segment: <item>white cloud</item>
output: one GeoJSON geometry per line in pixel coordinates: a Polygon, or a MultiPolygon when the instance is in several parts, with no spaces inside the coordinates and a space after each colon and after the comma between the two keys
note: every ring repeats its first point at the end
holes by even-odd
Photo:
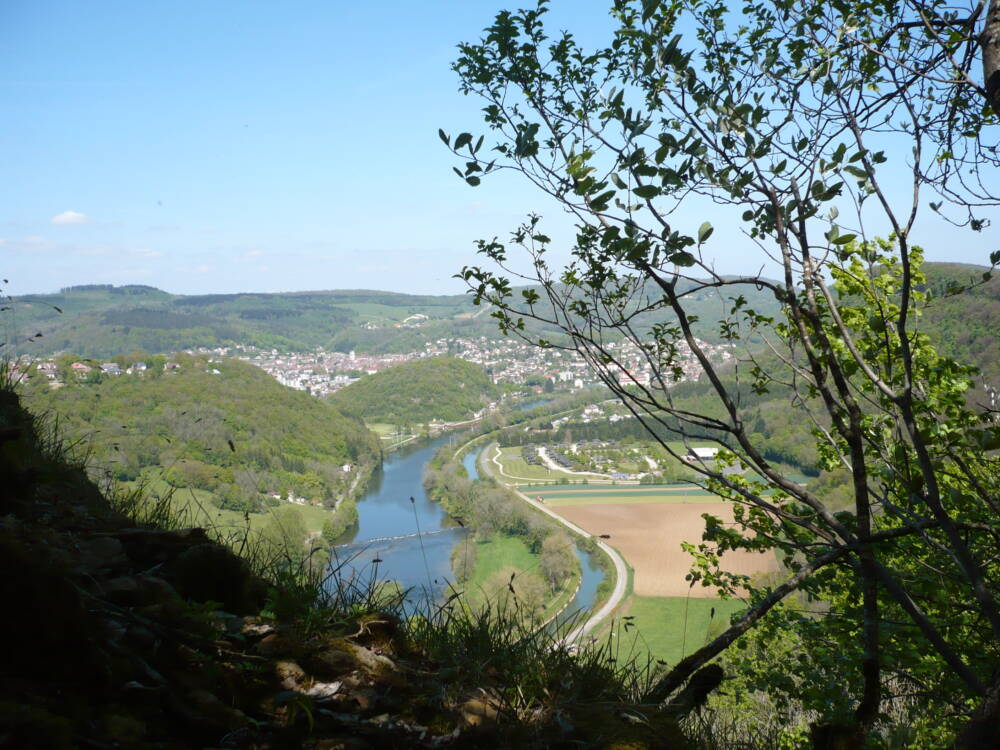
{"type": "Polygon", "coordinates": [[[146,258],[156,258],[161,257],[162,253],[158,251],[148,248],[138,248],[131,251],[133,255],[134,255],[146,258]]]}
{"type": "Polygon", "coordinates": [[[85,214],[71,210],[67,210],[53,217],[50,221],[51,224],[60,226],[69,225],[76,225],[89,223],[90,219],[85,214]]]}

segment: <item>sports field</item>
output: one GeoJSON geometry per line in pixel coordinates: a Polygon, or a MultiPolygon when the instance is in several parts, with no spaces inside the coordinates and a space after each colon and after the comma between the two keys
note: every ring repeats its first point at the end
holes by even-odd
{"type": "MultiPolygon", "coordinates": [[[[658,502],[624,502],[563,505],[558,508],[558,513],[592,534],[607,535],[607,542],[617,549],[634,570],[634,592],[641,597],[683,597],[688,595],[689,582],[684,579],[691,566],[691,557],[681,549],[681,542],[700,543],[705,523],[702,514],[709,513],[722,519],[724,523],[733,521],[732,504],[708,499],[704,501],[658,502]]],[[[730,572],[750,575],[778,571],[779,567],[773,552],[729,551],[722,558],[723,568],[730,572]]],[[[711,598],[716,596],[715,589],[695,585],[690,591],[690,597],[711,598]]]]}

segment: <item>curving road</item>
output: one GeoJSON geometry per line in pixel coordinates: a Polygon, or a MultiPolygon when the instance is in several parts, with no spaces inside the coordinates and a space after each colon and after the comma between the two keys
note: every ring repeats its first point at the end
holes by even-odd
{"type": "Polygon", "coordinates": [[[540,446],[537,451],[542,460],[550,470],[576,476],[595,477],[599,477],[610,481],[612,479],[611,475],[584,471],[576,471],[565,468],[557,464],[548,454],[544,446],[540,446]]]}
{"type": "MultiPolygon", "coordinates": [[[[615,585],[611,595],[602,607],[579,626],[565,636],[562,643],[570,645],[580,640],[604,620],[618,607],[626,593],[627,577],[627,568],[619,553],[611,546],[521,491],[515,486],[507,484],[495,474],[488,462],[480,461],[481,465],[499,482],[535,508],[551,517],[575,533],[585,538],[594,539],[597,545],[613,562],[616,576],[615,585]]],[[[494,444],[488,447],[496,448],[496,454],[490,459],[502,474],[502,465],[496,460],[500,453],[499,448],[494,444]]]]}

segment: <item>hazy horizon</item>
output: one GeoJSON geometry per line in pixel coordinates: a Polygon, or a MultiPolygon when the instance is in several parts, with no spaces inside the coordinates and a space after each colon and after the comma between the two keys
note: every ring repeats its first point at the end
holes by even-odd
{"type": "MultiPolygon", "coordinates": [[[[150,287],[174,296],[199,296],[216,294],[223,295],[257,294],[294,295],[359,292],[423,296],[466,296],[468,292],[461,290],[454,292],[435,292],[423,293],[406,290],[359,287],[317,288],[265,290],[261,289],[248,289],[231,292],[215,292],[211,291],[190,293],[172,291],[156,284],[138,283],[112,284],[116,287],[127,286],[141,286],[150,287]]],[[[54,289],[42,291],[21,291],[19,296],[35,296],[59,294],[64,289],[75,287],[104,286],[110,282],[95,281],[67,285],[54,289]]],[[[988,265],[958,261],[939,261],[932,260],[927,263],[944,263],[978,269],[987,269],[988,265]]]]}
{"type": "MultiPolygon", "coordinates": [[[[0,6],[0,102],[6,115],[0,134],[0,274],[10,295],[37,294],[85,283],[146,284],[184,294],[363,288],[423,294],[460,294],[465,286],[452,275],[476,260],[474,241],[507,236],[531,211],[544,215],[544,231],[555,240],[552,260],[564,258],[572,233],[570,219],[551,201],[508,173],[493,175],[473,190],[451,172],[454,161],[436,131],[485,133],[479,101],[462,96],[450,67],[459,42],[475,40],[500,9],[520,5],[507,0],[413,3],[391,0],[342,7],[310,0],[290,8],[272,3],[129,2],[116,0],[94,5],[55,0],[47,3],[8,2],[0,6]]],[[[706,250],[725,274],[750,274],[770,266],[734,218],[707,202],[692,200],[672,215],[676,226],[691,233],[707,218],[717,229],[706,250]]],[[[913,235],[931,260],[984,262],[993,246],[989,233],[955,229],[926,210],[913,235]]],[[[547,22],[572,31],[586,45],[599,45],[610,36],[609,0],[553,0],[547,22]]]]}

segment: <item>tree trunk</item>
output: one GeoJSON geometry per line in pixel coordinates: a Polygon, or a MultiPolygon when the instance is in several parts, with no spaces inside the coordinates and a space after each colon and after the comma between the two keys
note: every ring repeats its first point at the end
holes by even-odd
{"type": "Polygon", "coordinates": [[[997,681],[990,689],[985,699],[964,729],[960,733],[953,746],[955,750],[1000,750],[1000,681],[997,681]]]}
{"type": "Polygon", "coordinates": [[[983,79],[988,98],[995,114],[1000,116],[1000,0],[991,0],[986,15],[983,31],[979,38],[982,49],[983,71],[983,79]]]}

